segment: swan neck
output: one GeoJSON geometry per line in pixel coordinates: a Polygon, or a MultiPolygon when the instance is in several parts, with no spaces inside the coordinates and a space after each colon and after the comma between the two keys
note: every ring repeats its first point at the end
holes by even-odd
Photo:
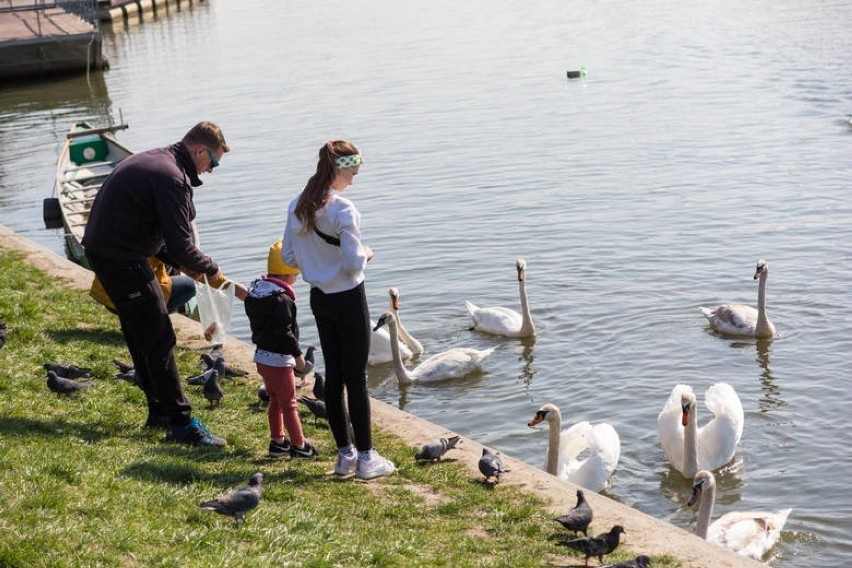
{"type": "Polygon", "coordinates": [[[531,315],[526,289],[526,279],[524,278],[519,280],[519,292],[522,321],[520,333],[523,336],[529,336],[534,334],[535,330],[531,315]]]}
{"type": "Polygon", "coordinates": [[[402,359],[399,346],[399,337],[396,324],[396,320],[388,322],[391,351],[395,369],[399,382],[409,383],[413,382],[414,379],[407,370],[404,365],[402,359]]]}
{"type": "Polygon", "coordinates": [[[682,473],[685,477],[692,478],[698,471],[697,444],[697,412],[695,408],[689,410],[688,420],[684,434],[684,460],[682,473]]]}
{"type": "Polygon", "coordinates": [[[421,343],[409,334],[399,318],[398,311],[396,311],[395,314],[397,319],[398,335],[411,350],[413,354],[419,354],[423,352],[423,347],[421,343]]]}
{"type": "Polygon", "coordinates": [[[709,526],[713,511],[715,499],[715,483],[709,483],[708,487],[702,491],[698,514],[698,518],[695,531],[696,535],[706,540],[709,526]]]}
{"type": "Polygon", "coordinates": [[[767,320],[766,309],[766,295],[767,277],[767,273],[765,272],[760,275],[759,281],[758,298],[757,308],[758,310],[758,325],[761,325],[761,322],[765,324],[767,320]]]}
{"type": "Polygon", "coordinates": [[[549,433],[549,444],[547,456],[546,471],[553,475],[557,475],[558,471],[559,449],[561,433],[561,428],[562,418],[559,409],[550,410],[548,417],[549,433]],[[552,414],[553,418],[549,418],[552,414]]]}

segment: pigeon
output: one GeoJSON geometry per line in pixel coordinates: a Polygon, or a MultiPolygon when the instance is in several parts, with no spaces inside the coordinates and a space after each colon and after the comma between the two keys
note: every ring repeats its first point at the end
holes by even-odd
{"type": "Polygon", "coordinates": [[[116,366],[117,372],[114,378],[126,381],[136,386],[141,387],[137,378],[134,366],[122,362],[116,359],[113,359],[112,363],[116,366]]]}
{"type": "Polygon", "coordinates": [[[482,455],[478,463],[479,470],[485,477],[485,482],[488,482],[491,477],[495,478],[494,484],[499,483],[501,475],[506,472],[503,466],[502,461],[497,453],[492,452],[486,448],[483,448],[482,455]]]}
{"type": "Polygon", "coordinates": [[[641,555],[632,560],[625,561],[617,564],[605,566],[601,568],[649,568],[651,565],[651,558],[646,555],[641,555]]]}
{"type": "Polygon", "coordinates": [[[187,383],[191,385],[205,385],[214,371],[218,373],[218,378],[224,377],[225,373],[225,368],[224,359],[220,357],[213,361],[212,366],[205,371],[198,375],[187,378],[187,383]]]}
{"type": "Polygon", "coordinates": [[[6,339],[6,324],[1,322],[0,323],[0,348],[2,348],[5,343],[6,339]]]}
{"type": "Polygon", "coordinates": [[[224,359],[219,353],[215,357],[209,353],[201,353],[199,364],[203,372],[214,368],[219,359],[222,359],[223,370],[220,378],[232,378],[238,376],[248,376],[248,372],[244,370],[232,368],[224,364],[224,359]]]}
{"type": "Polygon", "coordinates": [[[591,508],[587,502],[583,490],[576,490],[577,502],[575,506],[564,515],[558,516],[553,519],[569,530],[574,531],[575,537],[577,532],[581,532],[588,537],[587,529],[593,517],[593,513],[591,508]]]}
{"type": "Polygon", "coordinates": [[[53,371],[59,378],[75,379],[85,377],[91,377],[91,369],[78,367],[72,364],[44,363],[44,369],[48,371],[53,371]]]}
{"type": "Polygon", "coordinates": [[[306,406],[310,412],[315,416],[315,424],[317,418],[328,419],[325,402],[321,400],[313,399],[303,396],[301,396],[296,400],[306,406]]]}
{"type": "Polygon", "coordinates": [[[257,393],[259,401],[260,401],[260,405],[265,407],[269,404],[270,400],[270,396],[264,384],[262,384],[258,389],[257,393]]]}
{"type": "Polygon", "coordinates": [[[224,393],[219,382],[219,372],[215,369],[210,371],[210,375],[204,384],[203,391],[204,396],[210,403],[211,408],[215,405],[220,406],[224,393]]]}
{"type": "Polygon", "coordinates": [[[262,493],[262,473],[258,472],[251,477],[249,484],[235,491],[212,500],[201,503],[199,507],[206,510],[211,510],[223,515],[232,516],[237,523],[241,522],[246,514],[255,508],[259,504],[262,493]]]}
{"type": "Polygon", "coordinates": [[[309,374],[313,371],[315,364],[315,346],[309,346],[306,351],[304,355],[305,362],[305,366],[304,370],[300,371],[294,369],[295,375],[303,379],[309,374]]]}
{"type": "Polygon", "coordinates": [[[423,445],[420,450],[415,456],[415,460],[428,460],[431,462],[439,461],[446,452],[454,448],[460,440],[460,436],[454,436],[449,438],[441,438],[423,445]]]}
{"type": "Polygon", "coordinates": [[[320,373],[314,373],[314,382],[312,390],[315,399],[322,401],[325,401],[325,381],[324,376],[320,373]]]}
{"type": "Polygon", "coordinates": [[[79,382],[74,380],[59,376],[54,370],[47,370],[47,386],[51,391],[61,395],[73,396],[80,390],[91,387],[90,383],[79,382]]]}
{"type": "Polygon", "coordinates": [[[568,547],[581,552],[585,553],[585,566],[588,568],[588,561],[593,556],[597,556],[600,563],[603,563],[603,556],[613,551],[618,547],[620,540],[620,534],[626,533],[621,525],[615,525],[608,533],[604,533],[595,537],[588,537],[576,539],[561,543],[568,547]]]}

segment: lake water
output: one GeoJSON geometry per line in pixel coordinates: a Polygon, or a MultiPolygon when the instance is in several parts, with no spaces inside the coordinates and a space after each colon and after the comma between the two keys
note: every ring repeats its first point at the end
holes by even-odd
{"type": "MultiPolygon", "coordinates": [[[[622,456],[609,496],[692,531],[696,513],[685,506],[691,484],[670,470],[658,442],[656,418],[674,384],[685,382],[700,394],[718,380],[731,383],[742,399],[747,419],[735,466],[720,475],[716,515],[732,510],[794,508],[779,544],[768,558],[775,567],[840,566],[852,562],[849,423],[852,322],[849,306],[852,196],[852,130],[844,118],[852,111],[852,4],[846,1],[800,2],[789,0],[708,3],[552,1],[511,5],[441,0],[413,5],[378,1],[313,3],[218,0],[139,26],[106,32],[104,46],[113,68],[103,74],[0,88],[0,222],[60,253],[62,233],[42,228],[41,203],[51,192],[56,157],[72,120],[122,114],[131,127],[117,136],[135,151],[173,143],[198,119],[220,123],[233,150],[195,195],[203,246],[233,278],[247,281],[264,271],[267,246],[281,233],[285,206],[314,170],[318,148],[329,138],[351,138],[366,157],[356,184],[345,191],[361,209],[364,239],[377,253],[368,270],[368,293],[374,318],[387,304],[387,287],[400,288],[404,322],[431,355],[451,346],[499,347],[481,374],[448,384],[399,386],[389,365],[369,369],[373,396],[530,463],[543,467],[547,434],[525,425],[545,401],[560,405],[567,423],[609,420],[622,436],[622,456]],[[768,311],[780,334],[773,341],[727,340],[708,333],[697,307],[730,301],[756,304],[755,262],[769,259],[768,311]],[[469,331],[463,301],[517,307],[516,257],[528,262],[528,289],[538,333],[534,341],[493,338],[469,331]],[[569,81],[565,70],[587,67],[587,78],[569,81]]],[[[304,283],[299,285],[304,343],[317,343],[304,283]]],[[[231,333],[248,340],[247,323],[239,311],[231,333]]]]}

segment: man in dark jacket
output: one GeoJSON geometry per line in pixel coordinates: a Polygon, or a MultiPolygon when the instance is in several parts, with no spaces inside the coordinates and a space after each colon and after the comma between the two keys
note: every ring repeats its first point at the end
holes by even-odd
{"type": "MultiPolygon", "coordinates": [[[[184,396],[174,355],[176,338],[161,290],[147,258],[155,256],[197,279],[206,274],[211,285],[218,286],[225,280],[216,262],[197,248],[193,241],[191,224],[196,214],[193,202],[193,188],[202,185],[199,173],[212,172],[229,148],[219,127],[209,122],[201,122],[192,128],[181,141],[167,147],[134,154],[120,163],[106,180],[94,200],[82,243],[90,264],[116,308],[137,376],[148,401],[147,427],[170,427],[174,440],[190,444],[226,446],[225,440],[210,433],[198,419],[191,416],[191,405],[184,396]]],[[[248,292],[242,285],[234,283],[237,297],[243,299],[248,292]]]]}

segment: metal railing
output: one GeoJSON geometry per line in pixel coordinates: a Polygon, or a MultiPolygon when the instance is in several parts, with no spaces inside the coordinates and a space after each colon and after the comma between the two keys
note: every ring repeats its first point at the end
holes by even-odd
{"type": "Polygon", "coordinates": [[[98,4],[98,0],[0,0],[0,13],[7,12],[38,11],[59,7],[66,11],[77,15],[84,20],[96,26],[99,24],[98,4]]]}

